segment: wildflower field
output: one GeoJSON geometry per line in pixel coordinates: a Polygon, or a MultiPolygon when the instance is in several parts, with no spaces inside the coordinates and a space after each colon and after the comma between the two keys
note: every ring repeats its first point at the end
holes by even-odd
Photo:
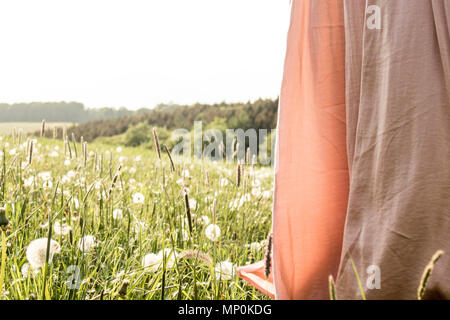
{"type": "Polygon", "coordinates": [[[164,148],[159,152],[142,148],[127,148],[116,145],[86,142],[28,137],[15,134],[10,136],[0,136],[0,212],[1,240],[0,299],[86,299],[90,300],[123,299],[268,299],[236,276],[235,268],[264,258],[265,241],[271,225],[272,187],[272,168],[251,165],[172,157],[164,148]]]}

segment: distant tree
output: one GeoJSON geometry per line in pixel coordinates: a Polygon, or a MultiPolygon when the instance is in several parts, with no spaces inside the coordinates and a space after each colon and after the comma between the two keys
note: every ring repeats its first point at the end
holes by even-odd
{"type": "Polygon", "coordinates": [[[134,112],[124,108],[115,109],[113,108],[86,109],[83,104],[76,102],[42,102],[20,103],[10,104],[0,103],[0,122],[39,122],[44,119],[49,122],[65,122],[80,123],[95,120],[117,118],[133,114],[134,112]]]}
{"type": "MultiPolygon", "coordinates": [[[[180,129],[192,130],[195,121],[202,121],[204,129],[215,126],[219,128],[244,129],[274,129],[276,126],[278,106],[278,99],[261,99],[254,102],[240,103],[197,104],[186,106],[178,106],[174,108],[161,108],[158,110],[142,110],[116,118],[84,122],[68,128],[68,134],[74,133],[78,137],[83,136],[86,141],[91,141],[99,137],[109,137],[122,134],[131,128],[141,123],[145,123],[150,127],[166,128],[167,130],[180,129]]],[[[95,110],[88,109],[91,118],[100,114],[99,110],[96,114],[95,110]]],[[[113,115],[108,113],[103,113],[101,117],[108,117],[113,115]]],[[[0,112],[2,106],[0,103],[0,112]]]]}
{"type": "Polygon", "coordinates": [[[135,126],[129,128],[126,132],[124,141],[126,146],[128,146],[135,147],[147,142],[151,137],[152,133],[152,129],[147,123],[143,122],[135,126]]]}

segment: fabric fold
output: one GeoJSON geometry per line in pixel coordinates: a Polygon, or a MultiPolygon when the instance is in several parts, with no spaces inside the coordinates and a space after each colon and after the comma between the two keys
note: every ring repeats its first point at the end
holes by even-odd
{"type": "Polygon", "coordinates": [[[450,241],[449,237],[450,223],[450,95],[449,87],[450,75],[450,4],[448,0],[370,0],[366,1],[344,0],[346,32],[346,65],[348,149],[350,173],[350,187],[341,263],[336,285],[338,299],[362,299],[362,292],[367,299],[417,299],[417,292],[424,269],[436,251],[441,249],[446,252],[436,265],[426,291],[426,298],[450,298],[450,241]],[[358,285],[354,267],[358,272],[362,287],[358,285]]]}
{"type": "Polygon", "coordinates": [[[279,106],[275,170],[275,189],[273,209],[273,268],[269,279],[264,278],[264,262],[239,268],[238,275],[265,293],[280,299],[328,299],[328,275],[336,276],[340,257],[348,194],[348,163],[346,149],[345,70],[345,44],[343,2],[338,0],[293,0],[291,10],[291,19],[288,34],[284,72],[279,106]]]}

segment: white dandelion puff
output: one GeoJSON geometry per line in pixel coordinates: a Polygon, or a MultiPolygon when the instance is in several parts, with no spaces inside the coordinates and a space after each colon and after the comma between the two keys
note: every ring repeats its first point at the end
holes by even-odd
{"type": "Polygon", "coordinates": [[[113,219],[117,220],[118,219],[122,219],[123,217],[123,213],[122,209],[116,208],[118,209],[114,209],[112,215],[113,213],[113,219]]]}
{"type": "Polygon", "coordinates": [[[64,235],[65,235],[69,234],[72,229],[69,225],[65,224],[60,224],[59,220],[54,223],[53,229],[55,233],[55,235],[59,236],[64,235]]]}
{"type": "Polygon", "coordinates": [[[29,187],[33,186],[34,182],[34,176],[30,176],[30,177],[24,180],[24,186],[29,187]]]}
{"type": "Polygon", "coordinates": [[[197,206],[197,201],[194,199],[189,199],[189,206],[191,210],[196,210],[197,206]]]}
{"type": "Polygon", "coordinates": [[[231,262],[227,260],[227,261],[220,262],[216,264],[215,269],[216,280],[232,280],[235,275],[235,267],[231,262]]]}
{"type": "Polygon", "coordinates": [[[78,245],[79,250],[85,253],[90,251],[97,246],[97,240],[94,236],[90,235],[87,235],[85,236],[79,240],[78,245]]]}
{"type": "Polygon", "coordinates": [[[258,197],[261,195],[261,188],[259,187],[254,187],[251,192],[253,196],[258,197]]]}
{"type": "Polygon", "coordinates": [[[142,261],[142,265],[145,269],[149,271],[156,272],[163,264],[163,259],[165,254],[166,262],[166,268],[169,269],[174,267],[175,263],[175,255],[173,251],[174,250],[166,250],[168,249],[164,250],[166,251],[160,250],[157,255],[152,253],[145,255],[142,261]]]}
{"type": "Polygon", "coordinates": [[[145,199],[144,195],[141,193],[135,193],[134,195],[133,193],[132,199],[133,197],[133,202],[136,204],[143,204],[145,199]]]}
{"type": "Polygon", "coordinates": [[[43,184],[43,188],[46,189],[51,189],[53,187],[53,183],[50,181],[45,181],[43,184]]]}
{"type": "Polygon", "coordinates": [[[127,157],[123,156],[119,157],[119,163],[123,164],[123,163],[127,161],[127,157]]]}
{"type": "Polygon", "coordinates": [[[72,198],[72,202],[74,206],[75,209],[79,209],[79,203],[78,199],[74,198],[72,198]]]}
{"type": "Polygon", "coordinates": [[[43,172],[40,172],[38,175],[38,177],[44,181],[47,181],[51,179],[52,177],[51,172],[47,171],[43,172]]]}
{"type": "MultiPolygon", "coordinates": [[[[27,259],[33,269],[37,269],[44,266],[45,264],[47,248],[48,238],[41,238],[34,240],[29,244],[27,249],[26,254],[27,259]]],[[[49,254],[48,261],[50,264],[53,258],[54,254],[58,254],[60,251],[60,244],[54,240],[50,240],[49,254]]]]}
{"type": "Polygon", "coordinates": [[[164,250],[160,250],[158,253],[158,257],[159,255],[161,259],[161,263],[162,265],[163,257],[164,255],[166,259],[166,268],[173,268],[175,265],[175,252],[171,249],[166,249],[164,250]]]}
{"type": "Polygon", "coordinates": [[[261,185],[261,181],[258,179],[254,179],[252,182],[252,187],[260,187],[261,185]]]}
{"type": "Polygon", "coordinates": [[[149,271],[156,272],[158,269],[161,263],[161,259],[159,255],[151,253],[146,255],[145,255],[142,261],[142,265],[145,269],[149,271]]]}
{"type": "Polygon", "coordinates": [[[39,268],[35,269],[28,263],[24,263],[21,268],[21,271],[23,278],[27,278],[30,274],[34,276],[38,274],[40,271],[40,269],[39,268]]]}
{"type": "Polygon", "coordinates": [[[146,224],[145,222],[136,220],[136,222],[134,226],[135,233],[138,234],[142,233],[144,230],[145,232],[146,224]]]}
{"type": "Polygon", "coordinates": [[[215,241],[219,239],[221,232],[220,228],[218,225],[214,224],[211,224],[207,226],[205,230],[206,237],[212,241],[215,241]]]}
{"type": "Polygon", "coordinates": [[[224,187],[228,185],[229,183],[228,179],[224,178],[221,178],[219,182],[219,186],[222,187],[224,187]]]}
{"type": "Polygon", "coordinates": [[[262,195],[264,198],[270,198],[272,196],[272,192],[268,190],[267,190],[263,192],[262,195]]]}
{"type": "Polygon", "coordinates": [[[265,244],[265,241],[261,241],[263,242],[255,242],[245,245],[246,247],[250,248],[250,250],[255,252],[256,251],[260,250],[265,244]]]}
{"type": "Polygon", "coordinates": [[[202,216],[200,217],[202,218],[200,218],[203,224],[205,225],[209,225],[210,221],[209,217],[204,215],[202,216]]]}

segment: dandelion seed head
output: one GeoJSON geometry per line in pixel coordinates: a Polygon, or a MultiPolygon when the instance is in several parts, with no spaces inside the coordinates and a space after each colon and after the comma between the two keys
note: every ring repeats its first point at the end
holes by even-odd
{"type": "Polygon", "coordinates": [[[28,178],[24,180],[24,185],[27,187],[31,187],[33,185],[34,181],[34,176],[32,176],[28,177],[28,178]]]}
{"type": "Polygon", "coordinates": [[[145,199],[144,195],[141,193],[134,193],[132,197],[133,198],[133,202],[136,204],[143,204],[145,199]]]}
{"type": "Polygon", "coordinates": [[[220,262],[216,264],[215,269],[215,273],[217,281],[218,280],[226,280],[224,281],[232,280],[235,275],[235,267],[231,262],[227,260],[227,261],[220,262]]]}
{"type": "Polygon", "coordinates": [[[24,263],[21,268],[21,271],[23,278],[27,278],[30,275],[34,276],[38,274],[40,271],[40,269],[38,268],[34,269],[29,263],[24,263]]]}
{"type": "Polygon", "coordinates": [[[272,192],[268,190],[267,190],[263,192],[262,195],[264,198],[270,198],[272,196],[272,192]]]}
{"type": "Polygon", "coordinates": [[[45,172],[40,172],[38,175],[38,177],[44,181],[47,181],[51,179],[52,177],[51,172],[47,171],[43,171],[45,172]]]}
{"type": "Polygon", "coordinates": [[[75,209],[79,209],[79,203],[78,199],[74,198],[72,198],[72,202],[74,206],[75,209]]]}
{"type": "Polygon", "coordinates": [[[122,209],[116,208],[118,209],[114,209],[112,215],[113,213],[113,219],[117,220],[118,219],[122,219],[123,217],[123,213],[122,209]]]}
{"type": "Polygon", "coordinates": [[[174,267],[175,263],[175,255],[173,251],[174,250],[170,250],[166,249],[165,250],[161,250],[156,254],[152,253],[148,254],[144,257],[142,261],[142,266],[147,269],[146,270],[150,271],[155,272],[160,268],[162,268],[164,255],[166,259],[166,268],[170,269],[174,267]]]}
{"type": "Polygon", "coordinates": [[[205,232],[207,238],[212,241],[215,241],[219,239],[221,232],[220,228],[218,225],[214,224],[211,224],[206,227],[205,232]]]}
{"type": "Polygon", "coordinates": [[[254,187],[251,192],[253,196],[258,197],[260,196],[262,192],[261,193],[261,188],[259,187],[254,187]]]}
{"type": "Polygon", "coordinates": [[[53,183],[50,181],[45,181],[42,186],[43,186],[44,189],[51,189],[53,187],[53,183]]]}
{"type": "Polygon", "coordinates": [[[78,245],[79,250],[85,253],[89,252],[97,246],[97,238],[91,235],[87,235],[85,236],[79,240],[78,245]]]}
{"type": "Polygon", "coordinates": [[[63,236],[69,234],[72,229],[69,225],[65,224],[60,224],[59,220],[58,222],[57,220],[54,224],[53,228],[55,235],[59,236],[63,236]]]}
{"type": "Polygon", "coordinates": [[[224,187],[228,185],[229,183],[228,179],[224,178],[221,178],[219,182],[219,186],[222,187],[224,187]]]}
{"type": "MultiPolygon", "coordinates": [[[[26,252],[26,256],[28,261],[33,269],[39,268],[45,265],[45,263],[47,248],[48,238],[40,238],[32,241],[28,246],[26,252]]],[[[50,264],[53,258],[54,254],[58,254],[60,251],[60,244],[56,241],[52,239],[50,242],[49,255],[49,259],[48,261],[50,264]]]]}
{"type": "Polygon", "coordinates": [[[147,269],[146,270],[150,271],[155,272],[157,271],[161,263],[161,258],[159,255],[152,253],[145,255],[142,261],[142,266],[147,269]]]}
{"type": "Polygon", "coordinates": [[[195,210],[197,207],[197,201],[194,199],[189,199],[189,207],[193,210],[195,210]]]}
{"type": "Polygon", "coordinates": [[[200,218],[202,222],[204,225],[208,225],[210,224],[210,220],[208,216],[204,215],[202,216],[200,217],[202,218],[200,218]]]}

